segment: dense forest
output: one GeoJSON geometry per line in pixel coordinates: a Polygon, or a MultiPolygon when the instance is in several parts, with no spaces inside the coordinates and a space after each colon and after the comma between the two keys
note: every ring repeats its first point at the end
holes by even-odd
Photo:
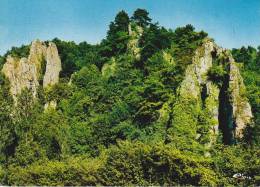
{"type": "MultiPolygon", "coordinates": [[[[225,52],[233,57],[242,77],[246,88],[243,93],[243,98],[247,98],[252,110],[253,118],[243,131],[243,136],[237,137],[234,134],[236,126],[228,121],[228,116],[218,116],[220,126],[215,139],[211,137],[211,127],[216,123],[209,114],[204,97],[210,97],[201,89],[201,98],[194,100],[183,96],[184,84],[188,70],[198,52],[206,41],[214,42],[205,31],[197,31],[191,24],[174,30],[165,28],[153,22],[146,10],[138,8],[131,17],[124,11],[119,12],[109,26],[106,37],[99,44],[93,45],[86,42],[77,43],[56,38],[51,41],[56,44],[61,61],[60,82],[46,89],[38,85],[36,99],[29,89],[23,89],[15,101],[10,92],[10,80],[1,72],[0,82],[0,185],[47,185],[51,186],[62,185],[191,185],[202,186],[247,185],[260,184],[260,83],[260,46],[256,48],[250,46],[237,49],[230,49],[225,52]],[[53,100],[57,103],[56,107],[43,108],[45,103],[53,100]]],[[[229,103],[228,90],[225,86],[229,71],[227,59],[224,55],[215,59],[206,75],[216,89],[220,89],[218,111],[223,115],[228,112],[229,103]]],[[[14,47],[0,58],[0,68],[2,69],[8,57],[21,58],[29,56],[31,44],[14,47]]]]}

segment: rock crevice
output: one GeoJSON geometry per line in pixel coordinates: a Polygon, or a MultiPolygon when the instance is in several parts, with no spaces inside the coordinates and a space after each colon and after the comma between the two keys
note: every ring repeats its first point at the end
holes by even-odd
{"type": "MultiPolygon", "coordinates": [[[[243,137],[243,131],[250,122],[253,116],[252,117],[251,107],[245,95],[245,86],[238,67],[235,62],[230,52],[219,47],[210,39],[206,39],[201,47],[196,50],[191,65],[188,66],[185,73],[184,79],[181,84],[178,91],[181,100],[194,100],[200,107],[204,107],[203,110],[206,110],[214,123],[210,130],[211,134],[211,141],[215,141],[215,137],[218,133],[218,127],[221,126],[225,129],[229,129],[230,133],[224,133],[224,135],[229,136],[234,135],[234,138],[239,138],[243,137]],[[225,56],[225,62],[228,67],[228,77],[221,87],[217,85],[209,79],[208,72],[212,67],[215,59],[225,56]],[[201,99],[203,94],[203,96],[203,105],[201,99]],[[223,115],[226,119],[222,120],[223,115]],[[226,107],[225,109],[218,107],[226,107]],[[202,93],[206,91],[206,93],[202,93]]],[[[223,137],[227,139],[231,137],[223,137]]]]}

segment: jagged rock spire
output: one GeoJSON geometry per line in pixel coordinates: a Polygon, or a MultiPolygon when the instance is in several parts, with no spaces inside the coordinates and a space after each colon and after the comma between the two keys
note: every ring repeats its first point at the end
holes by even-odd
{"type": "MultiPolygon", "coordinates": [[[[36,40],[31,43],[30,52],[28,58],[21,58],[21,59],[13,57],[9,55],[7,58],[6,62],[3,67],[2,71],[7,78],[9,79],[10,83],[10,91],[13,97],[15,102],[17,101],[17,97],[21,92],[22,90],[26,88],[30,90],[36,99],[37,93],[37,89],[39,85],[39,79],[43,76],[43,88],[54,85],[54,84],[58,83],[59,79],[59,74],[61,70],[61,62],[56,45],[52,42],[49,42],[48,47],[45,43],[38,40],[36,40]],[[46,66],[46,70],[42,69],[46,66]],[[41,74],[44,72],[44,75],[41,74]]],[[[53,103],[52,106],[56,106],[53,103]]]]}
{"type": "MultiPolygon", "coordinates": [[[[228,94],[227,96],[228,100],[225,102],[229,102],[231,107],[230,118],[233,122],[234,130],[234,134],[235,138],[239,138],[243,137],[243,131],[250,122],[253,116],[252,117],[251,107],[244,93],[245,91],[245,87],[242,76],[240,74],[239,69],[232,56],[230,52],[219,47],[210,39],[206,39],[201,47],[199,47],[196,51],[192,61],[192,64],[188,66],[186,70],[184,79],[181,84],[179,90],[180,99],[188,100],[193,99],[197,101],[200,101],[203,88],[205,88],[207,97],[205,99],[205,108],[209,113],[210,117],[215,121],[215,125],[212,126],[211,131],[212,134],[211,137],[217,135],[220,124],[219,119],[219,111],[220,103],[219,99],[220,89],[224,89],[219,87],[210,80],[207,73],[213,65],[213,60],[221,56],[226,56],[226,63],[229,68],[228,75],[228,79],[226,83],[226,90],[222,91],[228,94]]],[[[224,122],[227,123],[221,125],[228,125],[228,122],[224,122]]]]}
{"type": "Polygon", "coordinates": [[[43,86],[45,89],[45,87],[53,85],[59,82],[59,74],[61,70],[61,62],[56,45],[52,42],[50,42],[48,48],[47,47],[46,58],[47,63],[46,66],[46,70],[43,81],[43,86]]]}
{"type": "Polygon", "coordinates": [[[243,131],[247,125],[248,124],[250,123],[253,116],[252,114],[251,107],[245,95],[245,92],[246,88],[243,82],[243,79],[241,75],[238,67],[234,61],[233,58],[229,58],[233,61],[230,62],[229,84],[229,88],[231,100],[233,114],[234,122],[236,126],[235,131],[235,136],[241,138],[243,137],[243,131]]]}
{"type": "Polygon", "coordinates": [[[23,89],[27,88],[32,91],[33,96],[36,97],[37,92],[37,88],[39,84],[38,80],[37,79],[37,73],[36,66],[32,64],[28,63],[28,62],[27,58],[23,58],[19,59],[11,56],[9,55],[6,60],[6,62],[3,67],[2,71],[7,78],[9,79],[10,83],[10,91],[12,95],[15,102],[17,101],[17,97],[19,93],[20,94],[23,89]]]}

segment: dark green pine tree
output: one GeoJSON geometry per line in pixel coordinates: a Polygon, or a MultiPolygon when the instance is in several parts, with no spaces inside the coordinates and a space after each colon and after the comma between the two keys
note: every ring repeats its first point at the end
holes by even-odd
{"type": "Polygon", "coordinates": [[[126,52],[128,39],[129,37],[128,32],[129,18],[128,14],[124,11],[120,11],[116,16],[114,21],[110,23],[108,32],[107,33],[107,39],[103,41],[101,45],[102,45],[101,54],[106,55],[104,56],[110,57],[114,55],[117,55],[122,54],[126,52]]]}
{"type": "Polygon", "coordinates": [[[136,9],[131,19],[139,25],[139,26],[144,27],[148,26],[151,22],[152,19],[149,16],[149,14],[147,10],[138,8],[137,11],[136,9]]]}

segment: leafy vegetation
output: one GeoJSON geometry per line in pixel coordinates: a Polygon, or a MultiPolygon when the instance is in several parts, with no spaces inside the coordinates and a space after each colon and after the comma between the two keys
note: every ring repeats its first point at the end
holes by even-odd
{"type": "MultiPolygon", "coordinates": [[[[200,46],[208,34],[203,31],[197,32],[192,25],[178,28],[174,31],[162,27],[157,23],[153,23],[147,11],[143,9],[137,9],[130,19],[125,11],[121,11],[116,15],[115,20],[110,23],[106,38],[100,44],[92,45],[85,42],[79,43],[63,41],[57,38],[52,40],[57,46],[62,63],[61,82],[47,89],[38,91],[38,99],[33,99],[30,90],[24,90],[18,98],[17,105],[14,105],[12,97],[9,92],[9,82],[2,74],[0,78],[0,183],[4,185],[46,185],[50,186],[65,185],[186,185],[204,186],[249,185],[255,184],[259,185],[260,168],[259,151],[260,140],[259,93],[260,48],[256,49],[251,47],[232,50],[235,60],[243,65],[241,69],[247,89],[247,93],[255,118],[246,135],[245,140],[236,145],[223,145],[219,134],[219,142],[211,146],[207,146],[209,142],[209,128],[213,123],[206,111],[197,107],[200,101],[186,100],[180,100],[177,91],[184,77],[184,73],[187,67],[191,63],[196,49],[200,46]],[[143,31],[136,47],[140,48],[141,59],[137,59],[129,52],[128,44],[131,39],[128,24],[141,27],[143,31]],[[44,110],[44,102],[54,100],[58,101],[56,109],[44,110]],[[240,180],[233,177],[234,174],[243,174],[245,178],[240,180]],[[202,134],[198,139],[197,133],[202,134]]],[[[218,84],[222,84],[223,78],[227,74],[225,68],[219,63],[215,63],[208,74],[211,80],[218,84]]],[[[20,57],[28,55],[29,45],[19,48],[12,48],[5,56],[0,58],[1,67],[4,62],[4,58],[9,54],[20,57]]]]}
{"type": "Polygon", "coordinates": [[[252,111],[254,116],[254,119],[251,126],[246,130],[248,130],[246,138],[249,143],[252,143],[253,140],[258,146],[260,142],[260,96],[260,46],[256,49],[250,46],[246,47],[242,47],[241,49],[234,49],[233,48],[232,53],[234,57],[237,62],[241,63],[240,70],[241,68],[243,79],[244,77],[244,82],[247,88],[246,90],[246,94],[249,99],[250,103],[252,107],[252,111]]]}

